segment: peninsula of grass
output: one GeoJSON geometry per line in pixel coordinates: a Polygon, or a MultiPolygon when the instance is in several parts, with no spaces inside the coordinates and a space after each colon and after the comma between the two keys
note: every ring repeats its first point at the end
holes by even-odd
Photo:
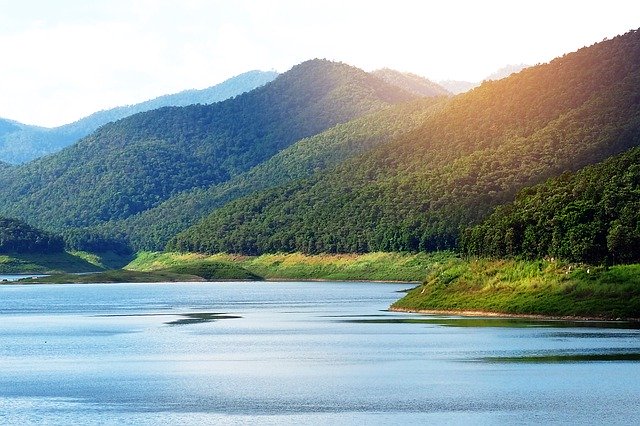
{"type": "Polygon", "coordinates": [[[407,295],[392,305],[391,310],[412,312],[498,314],[605,319],[640,319],[640,265],[622,265],[610,267],[598,267],[570,264],[549,260],[530,261],[514,260],[463,259],[452,256],[431,266],[427,277],[423,284],[410,291],[407,295]]]}
{"type": "Polygon", "coordinates": [[[121,283],[140,283],[163,282],[192,282],[207,281],[203,278],[198,276],[187,274],[183,274],[166,271],[143,272],[118,269],[94,273],[82,274],[59,273],[37,278],[30,278],[17,281],[17,283],[24,284],[36,284],[40,283],[55,284],[121,283]]]}
{"type": "Polygon", "coordinates": [[[255,257],[224,254],[207,255],[192,253],[176,253],[142,252],[124,269],[139,271],[154,271],[165,270],[200,275],[202,270],[216,264],[218,274],[225,270],[221,267],[226,264],[231,272],[228,277],[237,276],[239,269],[251,275],[245,279],[290,280],[325,280],[348,281],[387,281],[422,282],[430,265],[439,260],[450,257],[450,253],[421,254],[392,253],[306,255],[300,253],[280,254],[267,254],[255,257]]]}
{"type": "Polygon", "coordinates": [[[60,252],[62,253],[42,254],[29,254],[21,253],[0,255],[0,274],[40,274],[63,273],[79,273],[96,272],[111,268],[124,266],[130,259],[111,254],[106,254],[103,256],[99,256],[84,252],[60,252]]]}

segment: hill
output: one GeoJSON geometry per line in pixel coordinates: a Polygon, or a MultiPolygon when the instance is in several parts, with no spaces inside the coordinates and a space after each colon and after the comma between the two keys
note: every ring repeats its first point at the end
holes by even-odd
{"type": "Polygon", "coordinates": [[[0,253],[63,253],[64,245],[62,238],[35,228],[19,220],[4,218],[0,218],[0,253]]]}
{"type": "Polygon", "coordinates": [[[572,261],[596,263],[617,263],[640,262],[640,148],[634,148],[627,152],[611,158],[599,164],[587,167],[576,173],[567,173],[536,186],[522,190],[513,203],[498,207],[483,223],[465,231],[461,246],[462,250],[468,254],[484,256],[521,256],[529,258],[554,257],[572,261]]]}
{"type": "Polygon", "coordinates": [[[387,68],[383,68],[372,72],[372,74],[383,80],[418,96],[427,97],[449,96],[452,94],[443,87],[425,78],[412,73],[401,72],[387,68]]]}
{"type": "Polygon", "coordinates": [[[53,128],[47,128],[27,125],[7,120],[0,119],[0,160],[15,164],[24,163],[43,156],[56,152],[86,136],[104,124],[124,118],[137,113],[151,110],[166,106],[184,106],[194,104],[208,104],[218,102],[248,91],[263,85],[277,77],[277,72],[251,71],[227,80],[217,85],[202,90],[189,90],[174,94],[162,96],[139,104],[118,107],[94,113],[73,123],[53,128]]]}
{"type": "Polygon", "coordinates": [[[108,222],[93,228],[66,234],[68,241],[75,249],[96,250],[107,244],[106,240],[121,240],[120,245],[131,245],[134,250],[162,250],[172,237],[212,211],[232,200],[257,191],[275,187],[331,167],[347,159],[363,153],[373,148],[415,128],[429,116],[443,106],[444,99],[427,98],[392,106],[336,126],[322,133],[299,141],[255,167],[224,182],[205,188],[199,188],[181,193],[150,209],[123,220],[108,222]],[[96,240],[89,245],[91,239],[96,240]]]}
{"type": "Polygon", "coordinates": [[[122,219],[156,206],[165,200],[185,190],[203,188],[226,181],[257,165],[298,140],[318,133],[337,124],[390,105],[408,100],[413,96],[361,70],[344,64],[321,60],[312,60],[298,65],[265,86],[220,103],[182,107],[167,107],[134,115],[102,127],[76,144],[58,153],[0,173],[0,210],[50,229],[88,226],[111,220],[122,219]]]}
{"type": "Polygon", "coordinates": [[[434,250],[455,247],[461,229],[482,220],[496,206],[512,200],[519,189],[542,182],[548,178],[592,164],[637,145],[640,126],[640,32],[634,31],[564,56],[546,64],[528,68],[505,79],[485,82],[473,91],[455,97],[417,129],[360,157],[342,163],[332,170],[292,184],[232,202],[177,236],[169,245],[168,249],[212,252],[237,252],[251,254],[280,251],[327,252],[345,252],[434,250]]]}

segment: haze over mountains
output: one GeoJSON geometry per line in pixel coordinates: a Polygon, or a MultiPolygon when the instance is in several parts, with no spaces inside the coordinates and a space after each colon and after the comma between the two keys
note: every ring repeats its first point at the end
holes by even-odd
{"type": "Polygon", "coordinates": [[[39,157],[53,153],[75,142],[105,124],[137,113],[151,110],[166,106],[184,106],[194,104],[209,104],[221,101],[261,86],[277,77],[277,72],[251,71],[233,77],[217,85],[205,89],[184,91],[174,94],[162,96],[154,99],[133,105],[123,106],[97,112],[69,124],[53,128],[47,128],[28,125],[0,118],[0,161],[16,164],[24,163],[39,157]]]}
{"type": "MultiPolygon", "coordinates": [[[[480,85],[482,82],[474,82],[455,80],[442,80],[437,83],[448,91],[453,94],[460,94],[468,91],[480,85]]],[[[516,65],[508,65],[501,68],[483,79],[483,81],[488,80],[498,80],[509,76],[520,71],[529,66],[524,64],[518,64],[516,65]]]]}

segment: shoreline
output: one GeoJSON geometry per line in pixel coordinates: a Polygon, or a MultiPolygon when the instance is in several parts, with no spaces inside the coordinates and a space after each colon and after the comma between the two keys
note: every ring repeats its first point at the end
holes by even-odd
{"type": "Polygon", "coordinates": [[[503,318],[526,319],[532,319],[553,321],[600,322],[627,322],[640,323],[640,318],[621,318],[615,319],[604,317],[590,316],[592,317],[580,316],[571,316],[532,314],[518,314],[476,310],[435,310],[413,309],[390,306],[387,311],[393,312],[425,314],[430,315],[451,315],[467,317],[482,317],[503,318]]]}

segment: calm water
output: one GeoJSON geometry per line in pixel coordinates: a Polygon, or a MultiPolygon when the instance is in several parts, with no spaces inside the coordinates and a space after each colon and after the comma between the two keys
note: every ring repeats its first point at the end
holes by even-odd
{"type": "Polygon", "coordinates": [[[391,313],[384,311],[407,285],[355,283],[203,283],[194,284],[148,284],[0,286],[0,424],[48,423],[53,424],[184,424],[214,423],[233,424],[413,424],[417,423],[454,424],[640,424],[640,331],[620,324],[589,327],[582,323],[481,320],[391,313]]]}

